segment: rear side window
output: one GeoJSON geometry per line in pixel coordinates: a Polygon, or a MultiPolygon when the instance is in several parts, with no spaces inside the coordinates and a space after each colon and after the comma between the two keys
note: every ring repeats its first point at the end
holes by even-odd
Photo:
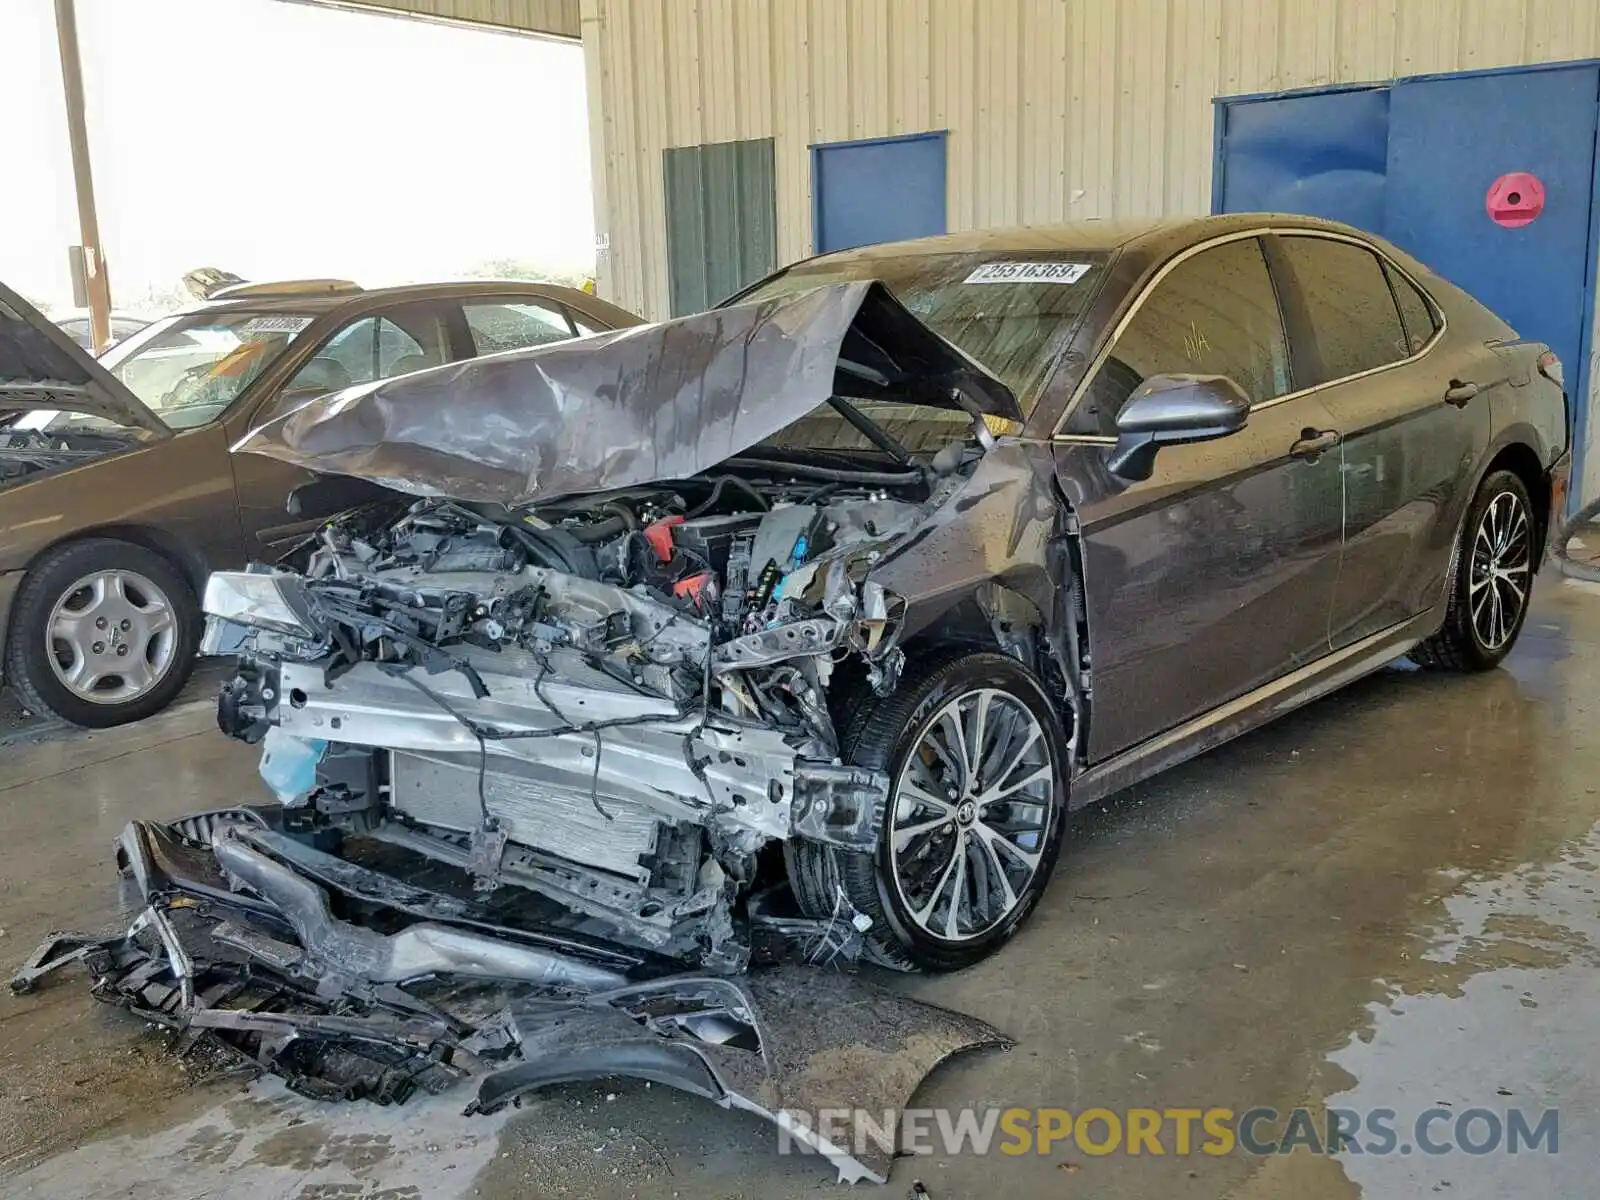
{"type": "Polygon", "coordinates": [[[1431,340],[1438,328],[1432,306],[1415,285],[1397,270],[1386,264],[1385,268],[1401,313],[1408,349],[1413,354],[1420,352],[1431,340]]]}
{"type": "Polygon", "coordinates": [[[529,301],[469,302],[462,305],[478,354],[488,354],[543,345],[572,338],[577,332],[564,313],[556,308],[529,301]]]}
{"type": "Polygon", "coordinates": [[[1069,421],[1068,432],[1113,435],[1116,417],[1135,389],[1151,376],[1167,374],[1223,375],[1235,381],[1256,405],[1290,391],[1288,354],[1276,297],[1259,242],[1251,237],[1207,249],[1177,264],[1145,297],[1093,379],[1081,405],[1069,421]]]}
{"type": "Polygon", "coordinates": [[[1412,352],[1381,263],[1374,253],[1356,244],[1323,238],[1285,236],[1280,239],[1280,252],[1292,274],[1315,345],[1296,359],[1297,386],[1306,387],[1348,377],[1409,357],[1412,352]]]}

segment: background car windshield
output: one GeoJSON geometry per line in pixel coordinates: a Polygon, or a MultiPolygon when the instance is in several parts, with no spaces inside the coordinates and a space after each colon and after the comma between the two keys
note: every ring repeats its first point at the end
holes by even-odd
{"type": "MultiPolygon", "coordinates": [[[[912,313],[1003,381],[1014,392],[1025,414],[1031,411],[1051,362],[1086,312],[1100,285],[1105,253],[1005,251],[823,259],[793,266],[739,298],[740,302],[769,299],[832,283],[877,279],[883,282],[912,313]]],[[[878,401],[859,401],[857,405],[911,451],[934,451],[970,427],[970,418],[961,411],[878,401]]],[[[765,443],[780,448],[868,450],[872,444],[831,409],[824,406],[765,443]]]]}
{"type": "MultiPolygon", "coordinates": [[[[158,323],[108,350],[100,360],[102,365],[171,428],[191,429],[215,419],[315,318],[310,314],[229,311],[186,313],[158,323]]],[[[81,414],[40,412],[28,414],[19,425],[37,429],[112,427],[109,421],[81,414]]]]}

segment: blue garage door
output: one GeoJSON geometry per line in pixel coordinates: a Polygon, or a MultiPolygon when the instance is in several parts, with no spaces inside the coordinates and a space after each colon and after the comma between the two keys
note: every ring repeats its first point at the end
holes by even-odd
{"type": "Polygon", "coordinates": [[[1566,69],[1411,81],[1395,85],[1391,98],[1385,235],[1488,305],[1523,335],[1548,343],[1577,379],[1580,365],[1600,68],[1586,66],[1566,69]],[[1522,228],[1504,228],[1488,217],[1484,199],[1497,178],[1511,172],[1530,172],[1543,183],[1547,202],[1541,216],[1522,228]]]}
{"type": "Polygon", "coordinates": [[[1408,79],[1384,88],[1220,101],[1218,171],[1212,206],[1218,211],[1290,211],[1342,220],[1386,237],[1486,303],[1524,336],[1548,343],[1564,362],[1578,420],[1574,457],[1582,450],[1589,376],[1585,325],[1597,125],[1600,114],[1600,65],[1581,64],[1556,68],[1408,79]],[[1486,197],[1497,179],[1512,172],[1531,172],[1543,185],[1546,207],[1532,223],[1515,229],[1498,224],[1486,211],[1486,197]]]}
{"type": "Polygon", "coordinates": [[[1226,169],[1219,172],[1218,212],[1266,211],[1313,215],[1376,231],[1383,227],[1389,116],[1389,92],[1385,87],[1362,90],[1289,97],[1227,105],[1222,111],[1226,169]]]}
{"type": "Polygon", "coordinates": [[[813,146],[814,241],[816,253],[946,233],[946,134],[939,132],[896,138],[826,144],[813,146]]]}

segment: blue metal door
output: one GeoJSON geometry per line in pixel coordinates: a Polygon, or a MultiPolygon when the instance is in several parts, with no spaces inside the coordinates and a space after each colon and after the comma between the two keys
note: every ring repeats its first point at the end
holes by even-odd
{"type": "Polygon", "coordinates": [[[1589,393],[1587,316],[1597,120],[1600,116],[1600,65],[1590,63],[1404,79],[1386,87],[1218,100],[1214,211],[1293,211],[1339,219],[1387,237],[1487,304],[1524,336],[1547,342],[1563,360],[1576,419],[1573,478],[1580,480],[1589,393]],[[1544,194],[1544,210],[1526,226],[1508,227],[1494,221],[1485,204],[1496,181],[1516,171],[1536,175],[1544,194]]]}
{"type": "Polygon", "coordinates": [[[1548,343],[1568,367],[1568,378],[1582,381],[1582,339],[1597,113],[1600,109],[1600,67],[1589,66],[1402,81],[1393,87],[1390,100],[1385,235],[1490,307],[1524,336],[1548,343]],[[1545,210],[1521,229],[1501,227],[1486,211],[1486,196],[1498,177],[1516,171],[1533,173],[1544,184],[1545,210]]]}
{"type": "Polygon", "coordinates": [[[812,149],[815,251],[819,253],[857,246],[946,233],[946,134],[939,132],[903,137],[816,145],[812,149]]]}
{"type": "Polygon", "coordinates": [[[1219,164],[1213,208],[1220,212],[1266,211],[1305,214],[1340,221],[1378,233],[1383,227],[1390,94],[1385,87],[1230,103],[1219,110],[1222,160],[1219,164]]]}

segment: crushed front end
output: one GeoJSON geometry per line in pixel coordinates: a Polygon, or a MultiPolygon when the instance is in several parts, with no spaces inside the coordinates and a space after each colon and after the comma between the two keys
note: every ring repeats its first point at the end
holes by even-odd
{"type": "Polygon", "coordinates": [[[207,649],[240,653],[239,675],[223,690],[218,719],[228,734],[263,745],[261,771],[295,831],[401,848],[461,873],[481,892],[522,888],[563,906],[577,924],[634,946],[728,973],[747,966],[750,940],[741,905],[762,880],[763,851],[798,837],[863,850],[876,845],[887,787],[885,775],[842,763],[834,715],[843,690],[892,689],[902,656],[896,642],[900,603],[868,577],[879,548],[909,533],[941,486],[920,483],[912,496],[773,473],[721,474],[516,510],[454,501],[419,501],[395,521],[360,513],[323,531],[302,574],[261,570],[214,574],[207,591],[207,649]]]}
{"type": "Polygon", "coordinates": [[[961,1050],[1008,1044],[985,1023],[887,991],[857,975],[797,962],[771,964],[742,978],[682,971],[671,960],[541,924],[537,914],[491,897],[452,894],[418,883],[394,862],[381,869],[329,853],[284,827],[282,808],[241,808],[200,815],[168,824],[134,821],[117,842],[117,859],[138,898],[138,914],[125,933],[107,938],[53,935],[11,980],[13,993],[27,993],[64,966],[88,970],[93,995],[172,1035],[176,1050],[271,1073],[313,1100],[403,1103],[415,1095],[476,1088],[466,1111],[488,1113],[550,1084],[621,1077],[656,1083],[773,1121],[833,1165],[841,1182],[885,1181],[895,1144],[855,1135],[840,1146],[811,1132],[808,1115],[824,1109],[901,1110],[927,1072],[961,1050]],[[840,1070],[846,1047],[895,1069],[865,1073],[840,1070]]]}

